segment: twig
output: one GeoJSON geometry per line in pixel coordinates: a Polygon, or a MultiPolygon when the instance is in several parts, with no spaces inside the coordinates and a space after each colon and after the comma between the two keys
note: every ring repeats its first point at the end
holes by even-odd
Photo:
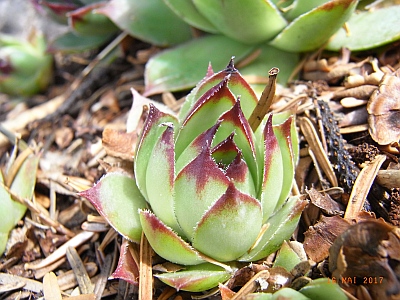
{"type": "Polygon", "coordinates": [[[275,93],[276,87],[276,81],[279,70],[278,68],[272,68],[269,72],[269,80],[267,85],[262,93],[260,99],[252,113],[249,119],[249,123],[254,133],[258,127],[261,123],[264,117],[267,113],[272,104],[275,93]]]}

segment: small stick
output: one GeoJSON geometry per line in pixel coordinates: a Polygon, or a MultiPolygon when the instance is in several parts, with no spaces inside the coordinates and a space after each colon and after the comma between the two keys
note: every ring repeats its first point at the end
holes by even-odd
{"type": "Polygon", "coordinates": [[[272,104],[275,93],[276,87],[276,81],[279,70],[278,68],[272,68],[269,72],[269,80],[267,85],[262,93],[260,99],[252,113],[249,119],[249,123],[254,133],[258,127],[261,123],[268,111],[272,104]]]}

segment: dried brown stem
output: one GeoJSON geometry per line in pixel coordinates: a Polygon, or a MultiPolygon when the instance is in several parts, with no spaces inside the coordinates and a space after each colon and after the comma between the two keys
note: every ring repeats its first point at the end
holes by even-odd
{"type": "Polygon", "coordinates": [[[258,127],[267,113],[272,104],[275,93],[276,87],[276,81],[279,70],[278,68],[272,68],[269,72],[269,79],[268,83],[263,92],[258,103],[257,104],[249,119],[250,128],[251,127],[254,133],[258,127]]]}

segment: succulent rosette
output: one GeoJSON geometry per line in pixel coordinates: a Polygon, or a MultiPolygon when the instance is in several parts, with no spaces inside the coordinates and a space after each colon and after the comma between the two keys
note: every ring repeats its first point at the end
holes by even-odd
{"type": "Polygon", "coordinates": [[[52,56],[46,53],[46,42],[44,36],[40,34],[33,35],[30,40],[22,40],[9,35],[0,34],[0,92],[20,96],[29,96],[44,90],[51,81],[53,73],[53,61],[52,56]]]}
{"type": "Polygon", "coordinates": [[[138,143],[134,164],[134,179],[120,173],[108,173],[94,187],[83,193],[118,232],[131,241],[139,241],[142,230],[156,254],[167,260],[187,267],[179,272],[156,274],[159,279],[178,289],[193,291],[207,290],[230,278],[235,268],[234,261],[247,262],[259,260],[279,249],[284,240],[289,239],[295,229],[306,202],[290,194],[298,152],[298,144],[293,115],[289,112],[266,116],[257,129],[252,129],[248,120],[258,102],[256,95],[231,62],[224,70],[216,73],[209,69],[206,76],[188,96],[178,117],[162,112],[150,104],[147,118],[138,143]]]}

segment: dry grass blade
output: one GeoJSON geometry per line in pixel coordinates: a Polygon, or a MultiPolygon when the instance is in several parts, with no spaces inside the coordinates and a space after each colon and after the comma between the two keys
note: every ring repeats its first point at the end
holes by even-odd
{"type": "Polygon", "coordinates": [[[94,287],[92,283],[91,282],[90,278],[78,253],[75,248],[71,247],[66,248],[66,255],[71,267],[75,274],[79,287],[80,290],[82,294],[88,294],[93,293],[94,289],[94,287]]]}
{"type": "Polygon", "coordinates": [[[272,68],[269,72],[269,80],[267,85],[262,93],[260,99],[250,117],[249,120],[250,127],[251,127],[254,133],[258,127],[271,106],[275,95],[276,85],[276,81],[279,70],[278,68],[272,68]]]}
{"type": "Polygon", "coordinates": [[[13,284],[19,284],[23,283],[23,289],[34,292],[35,293],[41,293],[43,290],[43,286],[41,282],[23,277],[4,273],[0,273],[0,282],[2,285],[13,284]]]}
{"type": "Polygon", "coordinates": [[[153,289],[152,266],[152,257],[153,251],[147,239],[142,232],[140,248],[140,257],[139,272],[140,276],[139,283],[139,299],[152,299],[153,289]]]}
{"type": "Polygon", "coordinates": [[[32,149],[30,148],[26,148],[25,150],[21,152],[11,166],[7,173],[7,175],[5,178],[5,185],[9,187],[12,183],[22,164],[26,159],[27,157],[33,153],[32,149]]]}
{"type": "Polygon", "coordinates": [[[99,277],[95,285],[94,292],[96,300],[100,300],[104,291],[109,277],[111,272],[111,269],[114,264],[114,262],[115,258],[110,254],[105,257],[103,264],[101,264],[101,272],[99,277]]]}
{"type": "Polygon", "coordinates": [[[356,180],[352,190],[346,211],[344,217],[346,219],[352,219],[357,217],[357,215],[362,209],[370,189],[381,166],[386,159],[386,155],[377,155],[374,160],[361,170],[356,180]]]}
{"type": "Polygon", "coordinates": [[[45,275],[43,279],[43,288],[44,298],[46,299],[57,300],[61,300],[62,298],[60,287],[59,287],[56,275],[52,272],[50,272],[45,275]]]}
{"type": "Polygon", "coordinates": [[[299,119],[301,130],[306,139],[308,143],[309,147],[315,155],[316,158],[320,166],[324,172],[330,182],[334,187],[338,186],[337,178],[336,177],[334,171],[325,151],[324,152],[323,146],[313,125],[311,121],[307,118],[304,117],[299,119]]]}
{"type": "Polygon", "coordinates": [[[0,186],[6,190],[8,194],[9,193],[13,200],[23,204],[24,205],[33,213],[37,215],[43,222],[50,226],[51,226],[57,230],[57,231],[70,237],[73,237],[75,234],[67,228],[58,222],[52,219],[47,215],[42,212],[46,211],[39,203],[35,203],[28,199],[20,197],[15,193],[8,188],[3,182],[0,182],[0,186]]]}
{"type": "Polygon", "coordinates": [[[47,266],[61,258],[65,255],[68,247],[74,247],[74,248],[84,243],[93,237],[94,233],[92,232],[83,231],[75,236],[56,250],[50,255],[43,260],[38,263],[29,263],[25,264],[25,269],[31,269],[36,270],[47,266]]]}

